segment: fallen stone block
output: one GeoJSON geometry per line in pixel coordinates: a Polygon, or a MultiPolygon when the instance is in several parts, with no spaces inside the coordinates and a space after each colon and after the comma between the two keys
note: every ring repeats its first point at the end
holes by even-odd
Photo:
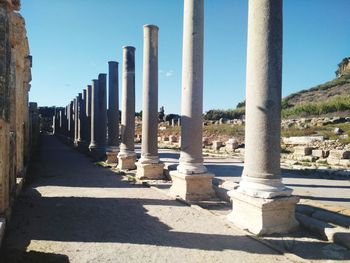
{"type": "Polygon", "coordinates": [[[283,137],[282,140],[284,144],[291,145],[306,145],[311,144],[318,141],[324,141],[324,137],[322,136],[298,136],[296,137],[283,137]]]}
{"type": "Polygon", "coordinates": [[[312,154],[312,152],[313,148],[311,147],[300,146],[296,146],[295,148],[294,146],[294,150],[293,155],[297,157],[307,156],[312,154]]]}
{"type": "Polygon", "coordinates": [[[213,150],[219,150],[223,145],[224,144],[220,141],[213,141],[213,145],[212,146],[213,150]]]}
{"type": "Polygon", "coordinates": [[[226,144],[226,151],[230,152],[234,152],[235,149],[237,149],[239,144],[238,143],[236,139],[234,138],[229,139],[225,144],[226,144]]]}
{"type": "Polygon", "coordinates": [[[347,167],[350,167],[350,159],[340,159],[339,161],[339,165],[347,167]]]}
{"type": "Polygon", "coordinates": [[[344,150],[331,150],[329,154],[329,158],[344,159],[349,159],[350,157],[350,151],[344,150]]]}
{"type": "Polygon", "coordinates": [[[324,158],[328,157],[329,153],[329,151],[327,150],[316,149],[312,150],[312,156],[314,156],[320,158],[324,158]]]}

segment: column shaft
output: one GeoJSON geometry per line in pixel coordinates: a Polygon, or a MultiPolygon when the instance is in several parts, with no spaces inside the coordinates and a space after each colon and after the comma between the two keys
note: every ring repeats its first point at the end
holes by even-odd
{"type": "Polygon", "coordinates": [[[123,62],[122,85],[122,105],[121,128],[121,136],[122,138],[120,146],[120,151],[118,155],[118,169],[135,169],[135,163],[136,155],[134,151],[135,120],[135,48],[130,46],[124,46],[123,49],[123,62]]]}
{"type": "Polygon", "coordinates": [[[182,74],[182,94],[181,117],[182,124],[181,129],[181,150],[179,164],[176,171],[170,172],[173,182],[170,193],[175,196],[179,196],[187,200],[206,200],[211,198],[214,194],[212,187],[212,182],[213,174],[209,173],[203,164],[202,147],[202,133],[203,89],[203,56],[204,26],[204,0],[184,0],[184,18],[183,41],[182,74]]]}
{"type": "Polygon", "coordinates": [[[142,136],[141,163],[159,163],[157,139],[158,129],[158,27],[153,25],[144,25],[144,44],[143,67],[143,96],[142,119],[142,136]]]}
{"type": "Polygon", "coordinates": [[[236,225],[253,233],[262,235],[263,234],[283,233],[293,230],[298,224],[295,218],[295,205],[298,201],[297,197],[290,196],[292,191],[282,184],[280,174],[280,128],[282,61],[282,0],[249,0],[247,58],[246,92],[245,163],[241,181],[238,189],[229,192],[232,202],[233,210],[229,217],[236,225]]]}
{"type": "Polygon", "coordinates": [[[118,82],[118,62],[110,61],[109,64],[109,99],[108,106],[109,104],[108,111],[108,145],[111,150],[117,151],[119,146],[119,105],[118,82]]]}
{"type": "Polygon", "coordinates": [[[180,162],[178,167],[178,171],[185,174],[205,173],[207,169],[203,166],[202,145],[202,125],[203,103],[203,51],[204,29],[204,0],[185,0],[184,11],[183,51],[182,64],[182,93],[181,116],[182,120],[181,133],[181,147],[180,162]]]}
{"type": "Polygon", "coordinates": [[[246,92],[246,105],[245,162],[243,174],[243,179],[240,189],[253,196],[270,197],[281,195],[290,195],[291,191],[287,190],[281,182],[280,173],[280,143],[281,103],[282,67],[282,0],[273,1],[271,0],[249,0],[247,59],[246,92]]]}
{"type": "Polygon", "coordinates": [[[87,124],[87,128],[86,126],[87,132],[87,139],[86,139],[89,144],[91,141],[91,113],[92,95],[92,87],[91,85],[87,85],[87,89],[86,104],[86,115],[87,121],[86,119],[87,124]]]}
{"type": "Polygon", "coordinates": [[[120,152],[124,154],[134,154],[134,145],[135,123],[135,63],[134,59],[135,53],[135,48],[127,46],[123,48],[123,68],[122,91],[122,112],[121,121],[122,129],[121,131],[122,135],[122,139],[120,147],[120,152]]]}
{"type": "Polygon", "coordinates": [[[105,74],[99,74],[98,79],[99,83],[98,96],[98,127],[96,136],[96,140],[99,147],[100,148],[105,148],[106,146],[107,124],[107,110],[106,83],[106,79],[107,75],[105,74]]]}
{"type": "Polygon", "coordinates": [[[96,137],[98,126],[98,91],[99,87],[98,84],[99,84],[98,80],[94,79],[93,81],[92,79],[91,98],[91,139],[90,144],[89,146],[90,150],[95,149],[97,146],[96,141],[96,137]]]}

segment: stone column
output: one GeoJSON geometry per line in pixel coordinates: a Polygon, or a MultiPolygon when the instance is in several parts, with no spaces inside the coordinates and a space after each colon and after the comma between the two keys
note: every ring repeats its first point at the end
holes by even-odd
{"type": "Polygon", "coordinates": [[[86,104],[86,122],[87,136],[86,140],[89,144],[91,141],[91,112],[92,94],[92,87],[91,85],[87,85],[86,104]]]}
{"type": "Polygon", "coordinates": [[[131,169],[135,169],[135,163],[136,155],[134,149],[135,121],[135,48],[131,46],[123,46],[123,62],[122,85],[122,105],[121,128],[121,136],[122,138],[120,146],[120,151],[118,155],[118,168],[121,170],[131,169]]]}
{"type": "Polygon", "coordinates": [[[229,217],[236,225],[257,234],[269,234],[286,232],[296,227],[297,223],[294,214],[294,209],[298,199],[291,195],[291,189],[286,188],[281,182],[280,153],[281,93],[282,71],[282,0],[249,0],[247,58],[246,93],[245,163],[241,181],[238,189],[230,192],[233,205],[233,211],[229,217]]]}
{"type": "Polygon", "coordinates": [[[142,140],[141,157],[137,164],[137,172],[136,176],[140,179],[159,179],[163,178],[163,172],[164,164],[160,162],[158,154],[157,136],[158,132],[158,27],[154,25],[144,25],[144,43],[143,66],[143,96],[142,119],[142,140]]]}
{"type": "Polygon", "coordinates": [[[90,136],[91,138],[89,148],[92,153],[96,147],[97,149],[96,137],[98,126],[98,106],[97,108],[98,100],[98,85],[99,83],[97,79],[93,79],[95,80],[92,80],[91,93],[91,129],[90,136]]]}
{"type": "Polygon", "coordinates": [[[98,120],[99,126],[97,131],[98,131],[96,138],[97,138],[97,142],[100,148],[105,152],[106,148],[107,130],[107,94],[106,81],[107,75],[103,73],[100,73],[98,77],[99,84],[97,85],[99,86],[98,93],[98,120]]]}
{"type": "Polygon", "coordinates": [[[109,66],[109,91],[108,122],[108,140],[107,159],[107,163],[117,163],[117,155],[119,151],[119,99],[118,88],[119,90],[118,81],[118,62],[111,61],[108,62],[109,66]]]}
{"type": "Polygon", "coordinates": [[[204,27],[204,0],[184,0],[184,18],[183,41],[182,74],[182,94],[181,117],[182,124],[181,129],[181,150],[179,164],[176,171],[170,173],[173,183],[169,193],[175,196],[179,196],[184,199],[189,200],[204,200],[213,196],[212,182],[213,174],[209,173],[203,164],[202,145],[202,129],[203,97],[203,49],[204,27]]]}
{"type": "Polygon", "coordinates": [[[87,136],[87,132],[86,113],[86,103],[87,93],[86,89],[83,89],[82,97],[80,102],[79,105],[79,111],[80,129],[81,141],[79,146],[81,150],[86,151],[88,146],[87,136]]]}
{"type": "Polygon", "coordinates": [[[78,132],[78,112],[77,105],[78,97],[77,97],[73,99],[74,115],[74,141],[73,139],[74,146],[77,146],[78,132]]]}
{"type": "Polygon", "coordinates": [[[82,142],[81,137],[81,109],[80,109],[82,98],[82,93],[79,93],[75,100],[75,138],[74,143],[75,147],[80,147],[82,142]]]}
{"type": "Polygon", "coordinates": [[[69,131],[69,135],[71,142],[74,142],[75,128],[74,110],[74,101],[71,101],[69,105],[69,117],[68,121],[69,131]]]}

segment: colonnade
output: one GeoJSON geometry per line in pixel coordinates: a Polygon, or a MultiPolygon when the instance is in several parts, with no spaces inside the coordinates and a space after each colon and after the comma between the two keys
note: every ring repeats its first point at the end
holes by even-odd
{"type": "MultiPolygon", "coordinates": [[[[246,148],[244,169],[239,188],[230,192],[233,205],[233,210],[229,217],[235,224],[256,234],[264,234],[288,232],[297,226],[294,209],[298,199],[291,195],[291,190],[285,187],[281,181],[280,156],[280,143],[282,56],[282,0],[249,0],[247,61],[246,102],[246,148]]],[[[83,146],[99,159],[108,152],[117,156],[118,168],[122,170],[135,169],[136,156],[134,145],[135,123],[135,47],[125,46],[123,50],[122,79],[121,139],[119,147],[118,80],[118,62],[109,62],[109,107],[107,115],[106,102],[106,74],[100,74],[98,79],[92,80],[91,93],[88,86],[85,99],[79,95],[61,113],[68,122],[66,133],[77,147],[83,146]],[[73,133],[71,125],[76,125],[73,133]],[[82,107],[87,110],[81,112],[82,107]]],[[[176,170],[169,173],[173,182],[169,193],[189,201],[207,200],[215,196],[212,186],[213,173],[208,172],[203,164],[202,143],[204,24],[204,0],[184,0],[181,118],[181,150],[179,164],[176,170]]],[[[157,141],[158,119],[158,27],[154,25],[144,25],[143,77],[143,95],[142,140],[141,157],[136,164],[137,168],[136,176],[140,179],[162,179],[164,166],[159,159],[157,141]]]]}

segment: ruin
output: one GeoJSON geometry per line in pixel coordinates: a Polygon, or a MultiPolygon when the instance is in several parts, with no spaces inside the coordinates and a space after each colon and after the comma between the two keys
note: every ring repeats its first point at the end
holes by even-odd
{"type": "Polygon", "coordinates": [[[0,217],[9,218],[11,211],[11,207],[13,203],[16,193],[23,183],[23,178],[25,177],[31,155],[38,141],[39,124],[39,120],[37,104],[28,102],[28,94],[30,89],[32,58],[30,54],[29,46],[23,17],[19,14],[20,6],[20,2],[13,0],[1,0],[0,3],[0,108],[0,217]]]}
{"type": "MultiPolygon", "coordinates": [[[[119,61],[108,61],[108,74],[100,73],[64,107],[38,108],[37,103],[27,101],[30,88],[32,59],[29,50],[24,21],[19,12],[19,1],[0,0],[0,114],[0,229],[4,218],[9,218],[12,203],[25,175],[32,153],[38,144],[40,132],[52,134],[79,154],[83,153],[90,157],[93,163],[110,168],[113,173],[126,176],[134,175],[133,182],[150,186],[149,182],[168,184],[167,198],[178,199],[187,204],[224,201],[232,207],[227,217],[234,225],[255,235],[283,234],[296,230],[304,215],[297,216],[295,211],[299,198],[282,182],[281,159],[281,126],[302,125],[297,120],[282,121],[281,116],[283,17],[282,0],[249,0],[246,81],[245,119],[228,120],[224,117],[210,124],[217,126],[227,124],[245,126],[245,142],[231,136],[225,141],[203,135],[203,127],[208,124],[203,119],[204,0],[184,0],[182,71],[181,115],[165,116],[163,107],[158,111],[158,51],[159,29],[157,25],[147,24],[143,26],[143,73],[142,114],[135,115],[135,46],[123,46],[121,108],[121,119],[119,115],[119,61]],[[217,178],[204,164],[203,149],[211,153],[238,153],[244,159],[240,182],[227,182],[217,178]],[[160,159],[160,146],[174,146],[181,149],[177,164],[165,165],[160,159]],[[160,134],[161,129],[169,129],[173,132],[160,134]],[[141,150],[137,147],[134,142],[141,143],[141,150]]],[[[346,147],[334,149],[327,148],[322,136],[282,138],[282,145],[292,149],[289,161],[306,160],[311,163],[317,160],[340,166],[350,167],[350,149],[346,147]]],[[[121,197],[98,197],[106,203],[116,205],[121,197]]],[[[149,198],[148,202],[163,206],[170,200],[149,198]]],[[[336,75],[344,74],[349,63],[343,61],[336,75]]],[[[107,239],[89,241],[102,243],[112,241],[107,239]]],[[[79,196],[76,202],[85,202],[87,198],[79,196]]],[[[344,131],[337,127],[334,132],[341,135],[344,131]]],[[[45,202],[51,203],[52,196],[46,196],[45,202]]],[[[335,238],[333,234],[326,233],[328,240],[335,238]]],[[[318,211],[312,211],[312,216],[318,218],[318,211]]],[[[220,238],[225,239],[225,235],[221,234],[220,238]]],[[[88,188],[80,185],[76,188],[88,188]]],[[[92,208],[99,207],[100,203],[92,208]]]]}

